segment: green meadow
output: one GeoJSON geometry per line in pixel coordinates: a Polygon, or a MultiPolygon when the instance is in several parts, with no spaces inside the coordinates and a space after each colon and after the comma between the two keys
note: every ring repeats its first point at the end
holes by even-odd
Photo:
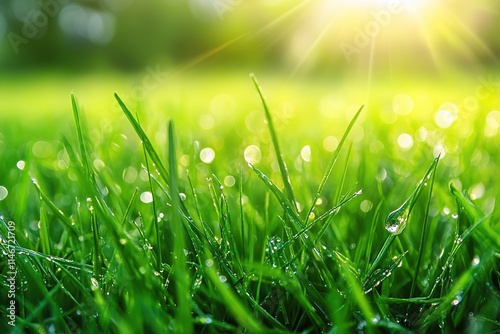
{"type": "MultiPolygon", "coordinates": [[[[207,83],[189,79],[174,91],[167,82],[150,93],[158,96],[156,105],[100,91],[97,100],[79,99],[78,87],[61,98],[47,99],[39,88],[40,109],[55,108],[49,119],[35,110],[18,110],[15,123],[10,115],[2,115],[2,200],[1,243],[4,256],[15,250],[18,311],[15,332],[204,332],[405,332],[438,331],[493,332],[499,330],[499,224],[495,207],[499,199],[495,178],[499,160],[497,138],[500,113],[491,108],[498,104],[498,92],[483,99],[471,94],[448,91],[448,100],[417,89],[411,94],[373,91],[369,101],[356,101],[341,82],[326,89],[323,83],[283,88],[273,76],[259,90],[250,76],[221,80],[215,88],[198,89],[207,83]]],[[[3,102],[12,108],[38,104],[16,95],[3,102]]],[[[49,90],[61,92],[70,80],[58,78],[49,90]]],[[[8,278],[8,257],[2,257],[3,276],[8,278]]],[[[8,284],[2,286],[2,295],[9,293],[8,284]]]]}
{"type": "Polygon", "coordinates": [[[49,0],[39,5],[30,0],[0,5],[0,333],[332,333],[500,333],[500,189],[496,181],[500,164],[500,77],[497,9],[491,0],[474,4],[459,0],[457,6],[419,2],[352,1],[212,1],[163,1],[75,1],[49,0]]]}

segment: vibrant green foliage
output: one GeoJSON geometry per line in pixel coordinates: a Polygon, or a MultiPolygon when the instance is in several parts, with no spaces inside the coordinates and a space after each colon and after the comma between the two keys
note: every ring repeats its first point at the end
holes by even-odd
{"type": "MultiPolygon", "coordinates": [[[[253,79],[263,104],[261,128],[266,118],[268,135],[245,140],[227,129],[215,152],[203,151],[197,138],[171,121],[151,125],[145,116],[141,123],[118,94],[114,96],[130,125],[104,131],[88,128],[73,95],[71,99],[76,128],[75,134],[65,133],[59,142],[50,143],[47,154],[40,154],[41,147],[25,146],[22,159],[5,149],[3,166],[9,193],[0,207],[1,275],[4,283],[8,276],[9,231],[14,231],[17,275],[17,317],[14,332],[158,333],[283,332],[297,331],[338,333],[355,332],[492,332],[500,330],[500,226],[495,205],[499,204],[498,189],[494,181],[500,157],[495,147],[479,134],[468,135],[467,147],[454,147],[458,155],[442,156],[423,144],[412,154],[397,151],[388,125],[369,125],[375,108],[357,107],[345,123],[345,133],[329,133],[340,138],[336,150],[323,151],[314,132],[322,128],[302,127],[297,134],[279,125],[255,78],[253,79]],[[364,112],[366,140],[349,141],[364,112]],[[297,154],[302,132],[312,153],[297,154]],[[249,145],[258,145],[261,157],[243,155],[249,145]]],[[[6,283],[0,289],[2,300],[9,293],[6,283]]],[[[13,329],[2,320],[0,332],[13,329]]],[[[3,320],[7,310],[4,303],[0,308],[3,320]]],[[[430,137],[438,133],[428,128],[430,137]]]]}

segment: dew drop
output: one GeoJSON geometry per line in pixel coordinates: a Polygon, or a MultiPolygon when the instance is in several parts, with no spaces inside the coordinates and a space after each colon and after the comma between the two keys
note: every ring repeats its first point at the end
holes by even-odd
{"type": "Polygon", "coordinates": [[[395,210],[389,214],[386,220],[386,224],[385,229],[389,232],[396,235],[400,234],[405,228],[407,223],[410,209],[408,205],[404,204],[403,206],[395,210]]]}
{"type": "Polygon", "coordinates": [[[460,294],[456,296],[455,299],[452,300],[451,304],[454,306],[458,305],[462,300],[463,299],[461,295],[460,294]]]}

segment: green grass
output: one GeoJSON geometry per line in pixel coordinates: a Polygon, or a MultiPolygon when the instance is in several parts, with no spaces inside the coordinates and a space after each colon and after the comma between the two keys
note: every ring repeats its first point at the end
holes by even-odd
{"type": "MultiPolygon", "coordinates": [[[[425,121],[401,117],[392,125],[381,123],[378,112],[387,108],[383,100],[349,109],[345,118],[334,116],[330,122],[310,116],[291,116],[264,95],[263,90],[252,76],[257,91],[241,94],[242,104],[250,104],[248,114],[214,110],[211,115],[219,122],[210,130],[196,131],[188,102],[171,106],[170,114],[151,115],[147,105],[139,105],[136,114],[120,93],[114,96],[121,112],[113,124],[102,123],[97,116],[86,118],[73,95],[71,99],[75,127],[60,129],[60,141],[29,141],[14,148],[0,144],[2,174],[0,182],[10,193],[0,202],[1,272],[3,283],[8,277],[9,227],[15,222],[16,285],[17,316],[15,328],[9,327],[5,320],[7,302],[0,304],[1,331],[45,333],[112,332],[126,333],[315,332],[338,333],[460,332],[479,333],[500,332],[500,226],[498,218],[499,189],[495,181],[500,160],[495,137],[484,137],[485,114],[499,105],[496,99],[481,102],[481,109],[471,115],[461,111],[459,119],[446,132],[433,124],[430,113],[425,121]],[[402,132],[413,134],[414,146],[403,151],[395,141],[402,132]],[[250,144],[260,147],[261,157],[248,165],[243,152],[250,144]],[[336,150],[329,152],[322,145],[326,135],[338,137],[336,150]],[[208,164],[200,158],[202,148],[213,148],[216,158],[208,164]],[[427,138],[417,139],[421,126],[426,128],[427,138]],[[300,152],[307,145],[312,155],[300,152]],[[442,152],[435,148],[440,144],[448,148],[442,152]]],[[[7,300],[9,286],[5,282],[0,288],[2,300],[7,300]]]]}

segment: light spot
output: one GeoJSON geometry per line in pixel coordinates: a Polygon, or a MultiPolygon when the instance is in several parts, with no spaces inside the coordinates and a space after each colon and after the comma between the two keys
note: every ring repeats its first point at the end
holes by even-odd
{"type": "Polygon", "coordinates": [[[17,162],[16,165],[19,170],[24,170],[26,163],[25,165],[25,161],[21,160],[17,162]]]}
{"type": "Polygon", "coordinates": [[[259,133],[262,129],[264,122],[264,116],[263,116],[261,111],[254,111],[250,113],[245,117],[245,125],[249,132],[254,133],[259,133]]]}
{"type": "Polygon", "coordinates": [[[199,120],[200,127],[203,129],[208,130],[213,128],[215,123],[213,116],[209,115],[202,115],[199,120]]]}
{"type": "Polygon", "coordinates": [[[6,187],[2,186],[0,186],[0,201],[3,201],[8,195],[8,191],[6,187]]]}
{"type": "Polygon", "coordinates": [[[439,154],[441,158],[444,158],[447,152],[445,147],[443,145],[439,143],[440,144],[435,145],[433,151],[433,156],[436,158],[439,154]]]}
{"type": "Polygon", "coordinates": [[[309,145],[307,145],[303,147],[301,151],[301,156],[304,161],[309,162],[311,161],[311,149],[309,145]]]}
{"type": "Polygon", "coordinates": [[[49,143],[45,141],[37,141],[33,146],[32,151],[35,156],[42,159],[51,157],[54,153],[54,151],[50,143],[49,143]]]}
{"type": "Polygon", "coordinates": [[[372,202],[368,200],[365,200],[360,203],[360,207],[361,211],[365,212],[366,213],[370,211],[373,207],[373,203],[372,202]]]}
{"type": "Polygon", "coordinates": [[[398,144],[403,150],[407,150],[411,148],[413,145],[413,140],[412,136],[406,133],[404,133],[400,135],[397,140],[398,144]]]}
{"type": "Polygon", "coordinates": [[[428,132],[426,128],[425,127],[421,127],[416,131],[415,135],[415,139],[420,142],[424,142],[427,140],[428,136],[428,132]]]}
{"type": "Polygon", "coordinates": [[[489,112],[486,118],[484,133],[485,136],[490,138],[495,136],[498,134],[500,125],[500,111],[494,110],[490,112],[489,112]]]}
{"type": "Polygon", "coordinates": [[[387,171],[385,169],[381,169],[379,173],[376,178],[380,181],[384,181],[387,177],[387,171]]]}
{"type": "Polygon", "coordinates": [[[85,8],[77,5],[68,5],[62,9],[58,17],[60,27],[67,36],[84,38],[96,44],[104,44],[110,41],[114,35],[115,31],[115,18],[110,12],[103,12],[85,8]]]}
{"type": "Polygon", "coordinates": [[[469,195],[472,200],[475,200],[483,197],[485,193],[485,186],[481,183],[479,183],[475,185],[469,190],[469,195]]]}
{"type": "Polygon", "coordinates": [[[378,140],[371,140],[369,145],[370,151],[371,153],[376,154],[383,152],[385,148],[383,144],[383,143],[378,140]]]}
{"type": "Polygon", "coordinates": [[[207,164],[211,164],[215,158],[215,153],[213,149],[211,148],[205,148],[200,151],[200,157],[201,161],[207,164]]]}
{"type": "Polygon", "coordinates": [[[405,94],[398,94],[400,95],[396,95],[393,99],[393,108],[396,114],[401,115],[408,115],[412,111],[414,106],[414,102],[412,98],[409,95],[405,94]]]}
{"type": "Polygon", "coordinates": [[[182,166],[187,167],[190,165],[190,159],[189,155],[182,155],[180,159],[180,162],[182,166]]]}
{"type": "Polygon", "coordinates": [[[439,109],[436,113],[434,118],[437,125],[441,128],[445,129],[451,126],[458,116],[458,109],[456,105],[450,102],[445,102],[447,103],[442,104],[439,109]]]}
{"type": "Polygon", "coordinates": [[[357,124],[355,124],[352,128],[350,135],[352,141],[355,142],[360,142],[363,140],[364,136],[364,130],[362,126],[357,124]]]}
{"type": "Polygon", "coordinates": [[[333,136],[327,136],[323,141],[323,146],[326,151],[331,152],[335,151],[337,148],[339,144],[339,142],[337,138],[333,136]]]}
{"type": "Polygon", "coordinates": [[[232,175],[227,175],[224,179],[224,183],[227,187],[231,187],[235,185],[236,180],[235,179],[232,175]]]}
{"type": "Polygon", "coordinates": [[[153,202],[153,196],[151,192],[147,191],[140,194],[140,200],[144,203],[149,203],[153,202]]]}
{"type": "Polygon", "coordinates": [[[247,163],[256,164],[260,162],[261,158],[261,152],[258,146],[254,145],[249,145],[251,146],[246,147],[244,151],[244,158],[247,163]]]}
{"type": "Polygon", "coordinates": [[[123,170],[122,177],[124,181],[130,184],[135,182],[137,178],[138,174],[137,170],[132,166],[130,166],[123,170]]]}
{"type": "MultiPolygon", "coordinates": [[[[140,180],[141,180],[145,182],[149,181],[149,175],[147,170],[146,169],[142,169],[141,171],[140,169],[139,176],[140,180]]],[[[144,167],[146,166],[142,165],[143,168],[146,168],[144,167]]]]}
{"type": "Polygon", "coordinates": [[[105,164],[102,160],[98,159],[95,159],[93,162],[93,164],[94,168],[98,171],[100,171],[105,168],[105,164]]]}

